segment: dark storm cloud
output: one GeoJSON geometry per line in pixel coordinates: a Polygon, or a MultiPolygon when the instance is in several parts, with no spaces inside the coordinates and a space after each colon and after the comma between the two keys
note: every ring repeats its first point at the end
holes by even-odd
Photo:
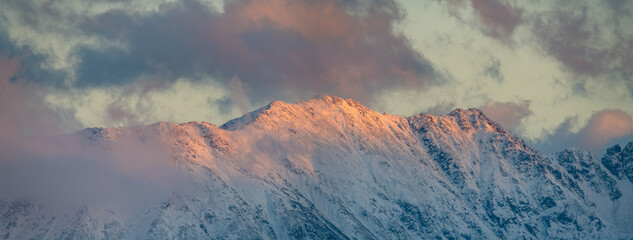
{"type": "MultiPolygon", "coordinates": [[[[371,101],[370,96],[392,88],[406,88],[423,89],[439,82],[440,77],[429,61],[413,49],[407,38],[393,27],[404,18],[404,12],[394,0],[345,1],[264,0],[260,1],[242,0],[226,2],[224,12],[219,12],[196,0],[186,0],[181,2],[161,4],[156,12],[137,12],[130,10],[113,10],[94,16],[75,14],[50,13],[58,17],[25,17],[31,25],[38,25],[40,19],[59,19],[78,22],[77,34],[119,44],[101,44],[102,48],[85,45],[75,47],[74,55],[78,61],[73,87],[88,88],[125,85],[148,75],[161,75],[164,81],[173,81],[181,77],[201,79],[208,75],[226,84],[236,75],[247,86],[254,101],[281,98],[291,99],[304,98],[323,93],[329,93],[358,99],[364,102],[371,101]]],[[[42,14],[46,12],[29,6],[15,8],[42,14]]]]}
{"type": "Polygon", "coordinates": [[[562,149],[568,147],[581,147],[589,150],[596,155],[603,154],[604,149],[616,143],[622,143],[628,141],[633,141],[633,121],[631,116],[625,112],[619,109],[607,109],[594,113],[587,123],[577,131],[572,130],[578,125],[578,117],[569,117],[555,129],[540,141],[536,141],[534,144],[538,148],[546,152],[560,151],[562,149]]]}

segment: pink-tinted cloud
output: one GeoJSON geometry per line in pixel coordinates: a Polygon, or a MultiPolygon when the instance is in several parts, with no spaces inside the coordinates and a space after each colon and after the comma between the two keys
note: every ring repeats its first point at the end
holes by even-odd
{"type": "Polygon", "coordinates": [[[324,43],[333,39],[342,37],[345,38],[350,34],[354,34],[354,27],[358,25],[355,21],[354,17],[343,11],[337,1],[327,0],[321,1],[305,2],[290,0],[267,0],[265,1],[239,1],[227,6],[224,18],[236,24],[232,26],[237,32],[241,32],[252,29],[261,28],[267,24],[273,25],[276,28],[282,30],[289,30],[298,32],[310,39],[314,39],[318,42],[324,43]]]}
{"type": "MultiPolygon", "coordinates": [[[[21,70],[20,58],[11,58],[0,55],[0,126],[2,126],[2,131],[0,131],[0,150],[5,150],[9,149],[18,142],[23,141],[26,137],[41,136],[48,136],[59,133],[65,126],[61,120],[64,113],[57,113],[47,107],[43,98],[45,90],[36,83],[25,81],[16,77],[21,70]]],[[[71,124],[73,121],[69,121],[64,124],[71,124]]]]}
{"type": "MultiPolygon", "coordinates": [[[[77,61],[76,81],[72,82],[70,87],[85,88],[95,88],[109,86],[124,86],[150,75],[165,76],[160,80],[169,82],[184,78],[195,81],[213,79],[228,85],[235,75],[248,87],[251,104],[259,104],[275,99],[290,101],[309,98],[319,94],[327,93],[356,99],[368,105],[380,93],[393,89],[407,89],[424,90],[443,81],[441,75],[423,55],[413,48],[408,38],[397,29],[396,25],[405,18],[404,12],[395,0],[371,0],[349,1],[328,0],[316,1],[292,0],[247,0],[227,1],[223,12],[216,11],[200,0],[184,0],[161,4],[158,11],[141,14],[130,11],[113,10],[94,16],[69,15],[65,17],[77,23],[77,32],[122,44],[111,45],[107,44],[102,47],[78,46],[75,52],[77,61]]],[[[50,14],[42,10],[41,14],[50,14]]]]}
{"type": "Polygon", "coordinates": [[[0,125],[5,126],[3,130],[0,134],[0,151],[7,150],[3,148],[11,145],[13,136],[17,136],[19,129],[12,127],[16,125],[16,119],[14,114],[20,114],[15,112],[22,108],[19,106],[23,102],[20,97],[13,88],[10,83],[10,79],[16,74],[19,69],[19,61],[15,59],[11,59],[3,57],[0,57],[0,113],[0,125]]]}
{"type": "Polygon", "coordinates": [[[520,130],[520,124],[523,119],[531,115],[533,113],[530,109],[530,101],[521,101],[517,103],[513,102],[488,102],[481,107],[482,112],[494,121],[500,123],[503,127],[516,132],[520,130]]]}
{"type": "Polygon", "coordinates": [[[562,123],[552,132],[547,135],[545,139],[534,144],[545,151],[558,151],[566,147],[579,147],[587,149],[591,151],[595,154],[602,154],[606,148],[613,144],[629,141],[633,141],[633,121],[631,116],[627,113],[619,109],[605,109],[598,112],[594,113],[587,123],[578,131],[573,131],[578,122],[577,117],[568,118],[562,123]]]}
{"type": "Polygon", "coordinates": [[[585,127],[581,130],[582,136],[582,141],[587,148],[592,149],[598,149],[608,143],[610,140],[619,138],[633,134],[633,121],[631,116],[627,113],[618,109],[606,109],[608,110],[603,110],[594,114],[585,127]]]}
{"type": "Polygon", "coordinates": [[[406,37],[397,33],[392,25],[401,19],[401,13],[396,3],[391,1],[373,2],[360,2],[347,6],[339,1],[328,0],[322,1],[271,0],[263,1],[236,1],[227,5],[225,12],[212,23],[220,33],[211,33],[211,36],[222,35],[229,38],[232,43],[238,42],[246,60],[239,60],[248,64],[259,72],[247,72],[239,74],[241,80],[253,89],[265,89],[279,93],[275,88],[282,87],[304,95],[310,96],[326,92],[351,97],[367,102],[373,94],[392,87],[419,88],[432,85],[433,71],[431,65],[412,49],[406,37]],[[365,7],[364,12],[359,12],[365,7]]]}

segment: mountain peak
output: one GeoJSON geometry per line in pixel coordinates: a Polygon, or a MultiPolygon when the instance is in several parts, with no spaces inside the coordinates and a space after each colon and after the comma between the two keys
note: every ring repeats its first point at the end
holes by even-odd
{"type": "Polygon", "coordinates": [[[506,133],[505,129],[499,124],[493,121],[489,118],[480,110],[476,108],[472,108],[465,110],[459,108],[452,111],[449,115],[457,118],[459,124],[462,128],[485,129],[500,133],[506,133]]]}
{"type": "Polygon", "coordinates": [[[424,125],[423,122],[434,122],[441,125],[440,122],[455,122],[461,131],[468,132],[490,131],[500,133],[506,133],[506,130],[500,125],[489,118],[480,110],[476,108],[463,109],[458,108],[445,115],[436,116],[423,113],[409,117],[409,121],[416,126],[416,129],[424,125]]]}
{"type": "MultiPolygon", "coordinates": [[[[281,118],[285,121],[294,120],[308,116],[313,116],[317,113],[321,113],[329,111],[341,112],[348,116],[360,114],[363,115],[374,111],[364,106],[360,103],[352,99],[344,99],[336,96],[323,94],[324,95],[319,95],[310,100],[297,102],[292,104],[279,101],[274,101],[256,110],[245,114],[241,117],[233,119],[223,124],[220,128],[228,130],[235,130],[240,129],[254,122],[264,116],[274,116],[281,118]]],[[[274,120],[267,118],[267,121],[272,121],[274,122],[281,119],[274,120]]]]}
{"type": "Polygon", "coordinates": [[[485,116],[485,114],[480,110],[476,108],[463,109],[461,108],[456,108],[447,115],[453,116],[464,115],[480,115],[485,116]]]}
{"type": "Polygon", "coordinates": [[[621,146],[619,144],[615,144],[615,145],[607,149],[607,154],[610,155],[616,154],[622,151],[621,146]]]}
{"type": "Polygon", "coordinates": [[[364,109],[369,109],[360,103],[350,98],[345,99],[337,96],[325,94],[323,94],[317,96],[310,100],[306,101],[307,102],[314,101],[318,101],[335,105],[341,105],[346,104],[352,107],[360,107],[364,109]]]}
{"type": "Polygon", "coordinates": [[[235,130],[240,129],[248,125],[254,121],[263,113],[270,111],[274,111],[278,109],[282,109],[286,107],[291,104],[289,104],[282,101],[276,100],[260,108],[253,111],[247,113],[240,117],[230,120],[219,127],[222,129],[229,130],[235,130]]]}
{"type": "Polygon", "coordinates": [[[345,100],[337,96],[326,94],[321,94],[316,96],[311,100],[325,101],[323,102],[336,103],[345,100]]]}

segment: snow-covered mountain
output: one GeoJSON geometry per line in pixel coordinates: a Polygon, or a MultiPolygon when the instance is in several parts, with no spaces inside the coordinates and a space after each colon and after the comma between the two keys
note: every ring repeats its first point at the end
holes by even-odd
{"type": "Polygon", "coordinates": [[[408,118],[375,112],[352,100],[329,96],[320,96],[312,100],[292,104],[276,101],[218,127],[208,123],[192,122],[179,124],[161,123],[142,127],[86,129],[71,135],[80,139],[85,148],[94,147],[112,152],[119,151],[119,143],[131,139],[140,142],[158,138],[168,149],[170,162],[189,179],[188,190],[174,193],[156,201],[123,209],[100,204],[53,205],[28,199],[0,201],[0,238],[9,239],[45,238],[98,239],[139,238],[157,239],[190,238],[236,239],[507,239],[632,239],[633,230],[633,142],[624,147],[613,146],[601,160],[581,149],[568,149],[548,155],[540,153],[476,109],[458,110],[442,116],[419,114],[408,118]]]}

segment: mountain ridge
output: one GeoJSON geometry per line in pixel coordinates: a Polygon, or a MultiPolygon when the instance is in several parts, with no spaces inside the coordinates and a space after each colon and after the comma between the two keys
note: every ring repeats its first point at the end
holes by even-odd
{"type": "MultiPolygon", "coordinates": [[[[277,111],[282,111],[289,108],[307,107],[307,110],[314,110],[315,107],[323,107],[323,104],[334,106],[339,106],[338,110],[348,113],[353,109],[357,109],[361,113],[369,112],[374,113],[377,115],[383,115],[398,116],[385,113],[381,114],[369,108],[350,98],[346,99],[331,95],[322,94],[306,101],[301,101],[294,104],[276,100],[260,108],[245,114],[243,116],[232,119],[221,125],[220,128],[227,130],[235,130],[243,127],[255,121],[261,114],[268,115],[272,112],[277,111]]],[[[464,109],[458,108],[443,116],[478,116],[489,123],[490,125],[494,125],[497,130],[502,131],[506,131],[498,124],[490,119],[480,110],[476,108],[464,109]]],[[[420,113],[406,118],[411,118],[418,115],[429,115],[425,113],[420,113]]]]}
{"type": "MultiPolygon", "coordinates": [[[[0,236],[27,238],[43,234],[57,238],[77,237],[118,238],[255,238],[272,239],[281,238],[336,239],[469,238],[473,239],[494,238],[594,238],[627,239],[633,235],[627,228],[633,221],[629,202],[633,199],[633,182],[625,180],[628,164],[628,151],[613,149],[610,161],[600,160],[578,149],[568,149],[556,154],[544,155],[476,109],[457,109],[446,115],[436,116],[422,113],[408,117],[377,113],[353,100],[324,95],[293,104],[276,101],[219,126],[202,122],[191,122],[178,124],[162,123],[136,127],[104,129],[85,129],[76,134],[82,143],[112,152],[132,152],[132,157],[139,157],[137,147],[156,142],[161,147],[142,150],[141,154],[165,148],[170,150],[167,159],[192,181],[193,190],[164,197],[137,209],[139,216],[128,220],[115,210],[107,211],[91,204],[77,209],[59,209],[22,201],[0,202],[0,215],[7,224],[0,226],[0,236]],[[56,216],[68,223],[47,227],[46,222],[56,216]],[[604,162],[609,162],[618,167],[607,168],[604,162]],[[617,177],[611,171],[624,173],[617,177]],[[98,216],[105,211],[109,217],[98,216]]],[[[130,161],[130,156],[119,153],[123,160],[130,161]]]]}

